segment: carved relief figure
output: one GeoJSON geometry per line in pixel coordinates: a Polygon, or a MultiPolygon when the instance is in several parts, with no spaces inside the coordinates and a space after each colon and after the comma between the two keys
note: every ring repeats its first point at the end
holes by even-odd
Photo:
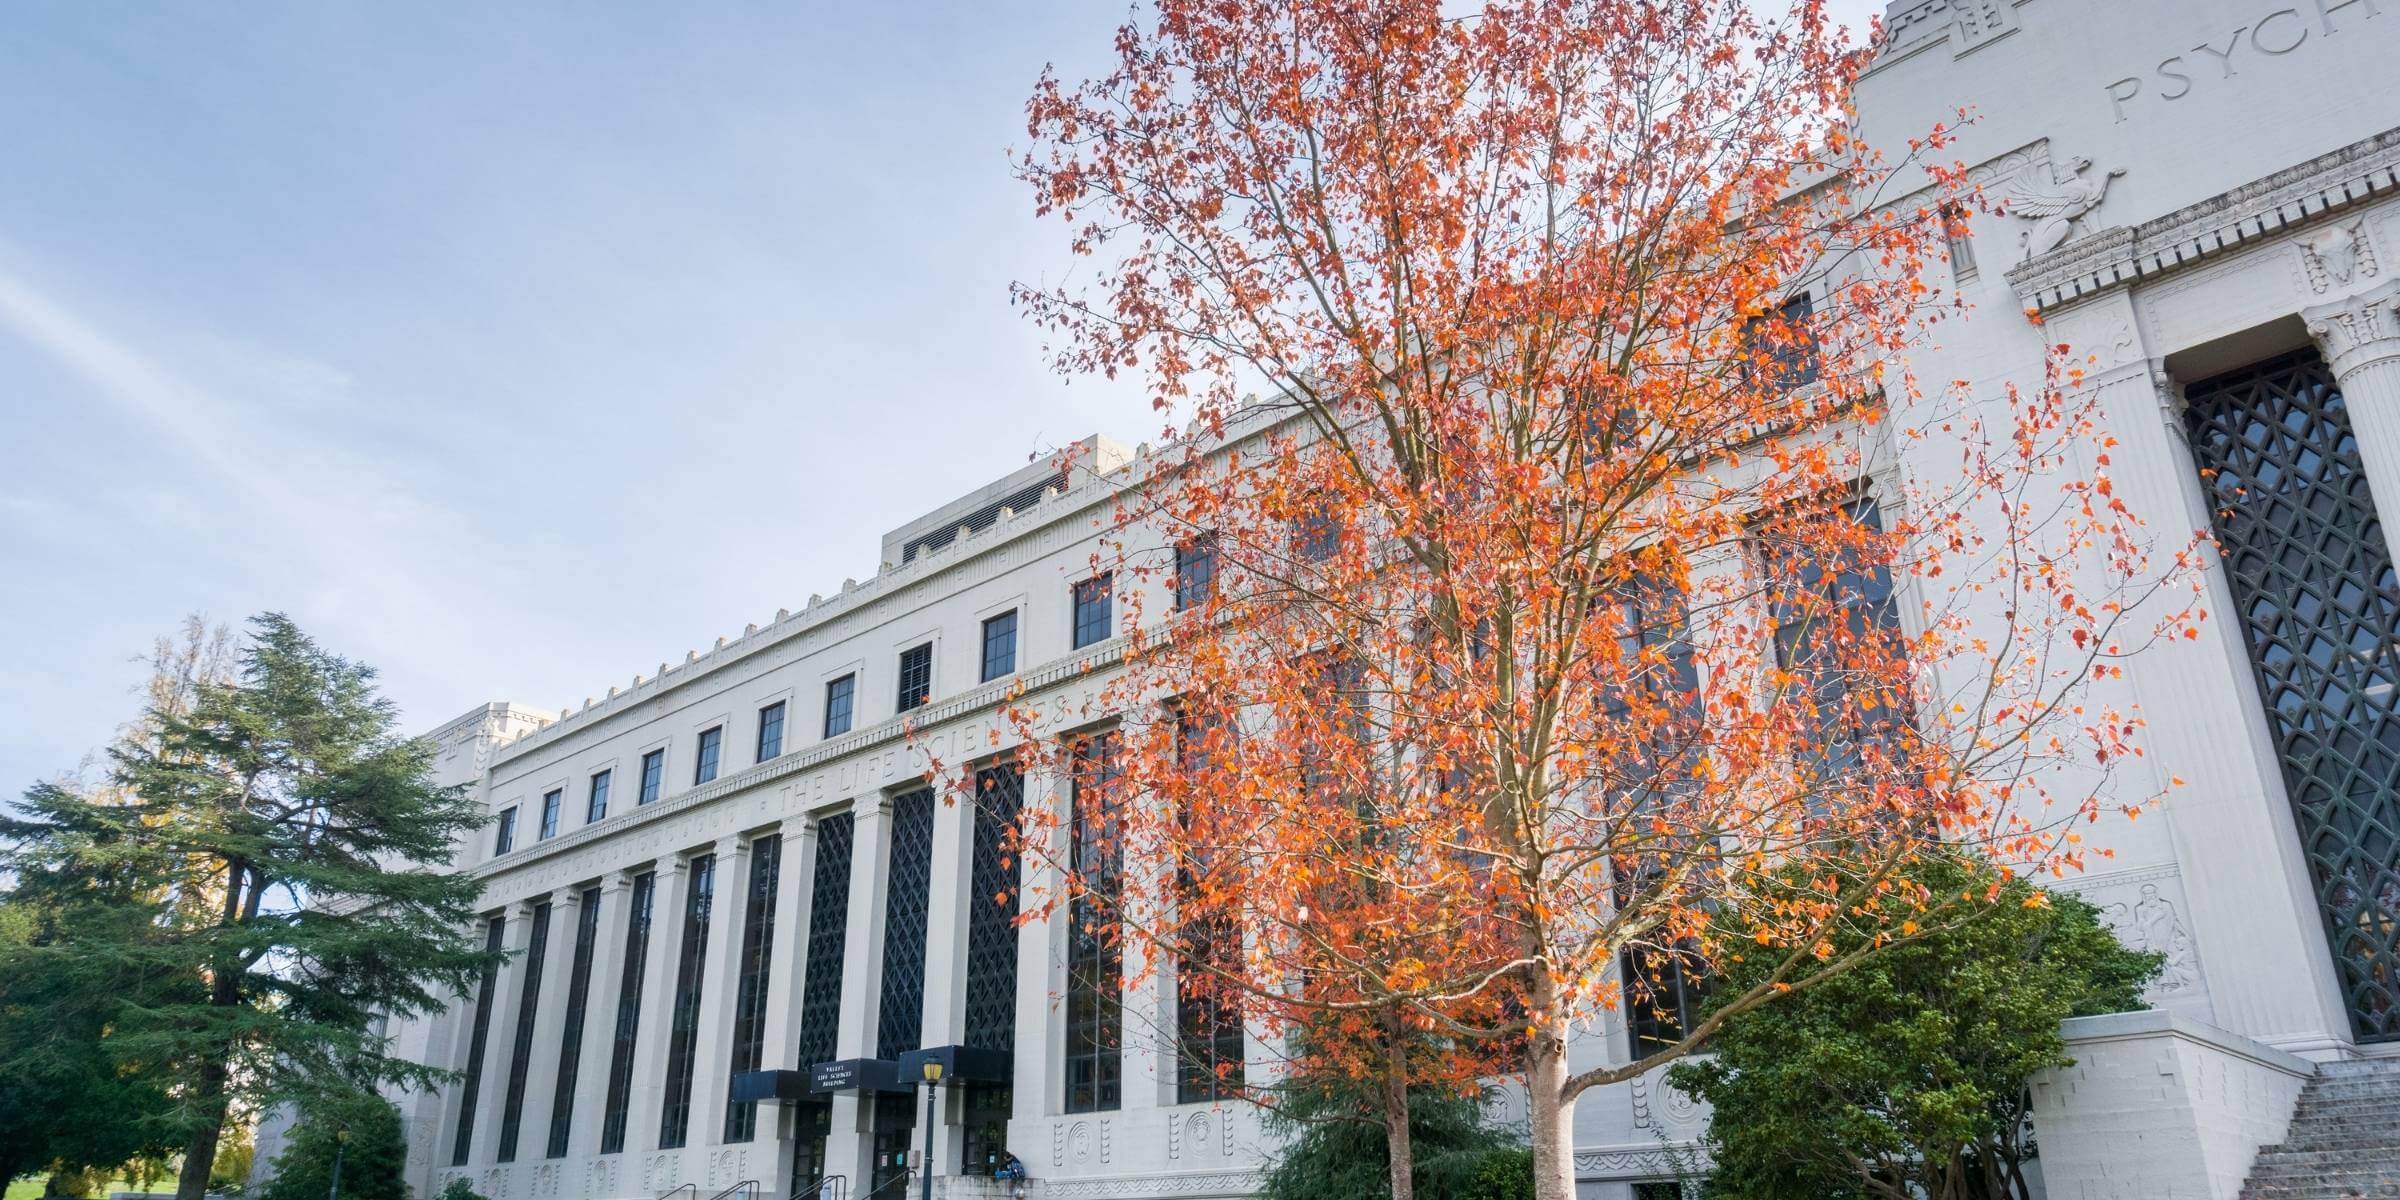
{"type": "Polygon", "coordinates": [[[2111,168],[2091,179],[2085,176],[2094,167],[2089,157],[2077,156],[2066,161],[2064,173],[2032,166],[2012,179],[2003,193],[2002,208],[2006,214],[2032,223],[2020,234],[2021,260],[2029,260],[2057,249],[2078,232],[2081,219],[2099,207],[2111,180],[2126,173],[2123,168],[2111,168]]]}
{"type": "Polygon", "coordinates": [[[2164,897],[2156,883],[2145,883],[2135,901],[2118,901],[2102,908],[2102,916],[2129,948],[2163,955],[2165,962],[2151,988],[2156,995],[2168,995],[2191,989],[2199,984],[2196,960],[2190,938],[2173,903],[2164,897]]]}

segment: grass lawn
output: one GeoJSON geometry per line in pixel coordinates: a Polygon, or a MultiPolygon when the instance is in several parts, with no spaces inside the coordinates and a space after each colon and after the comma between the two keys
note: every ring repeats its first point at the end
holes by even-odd
{"type": "MultiPolygon", "coordinates": [[[[46,1182],[45,1177],[17,1180],[8,1185],[4,1193],[0,1193],[0,1200],[39,1200],[46,1182]]],[[[112,1192],[122,1190],[135,1190],[134,1184],[119,1178],[94,1194],[102,1198],[112,1192]]],[[[172,1181],[168,1180],[153,1187],[172,1190],[172,1181]]]]}

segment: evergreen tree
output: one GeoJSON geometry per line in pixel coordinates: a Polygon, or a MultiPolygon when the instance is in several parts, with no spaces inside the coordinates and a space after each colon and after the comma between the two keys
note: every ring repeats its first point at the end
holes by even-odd
{"type": "Polygon", "coordinates": [[[98,970],[169,971],[202,985],[199,994],[120,1009],[107,1038],[116,1059],[151,1064],[178,1100],[172,1121],[185,1138],[180,1200],[203,1195],[229,1111],[317,1101],[384,1082],[431,1085],[445,1073],[385,1056],[373,1018],[426,1012],[471,983],[487,957],[468,932],[480,884],[459,874],[413,870],[404,864],[445,861],[455,837],[483,821],[476,804],[431,782],[432,745],[396,736],[394,706],[376,691],[373,670],[326,652],[280,613],[256,617],[234,682],[198,681],[188,708],[152,708],[154,735],[111,751],[114,796],[88,797],[54,787],[29,793],[20,813],[0,819],[1,865],[19,873],[19,892],[33,899],[75,890],[92,871],[122,872],[144,884],[121,902],[148,917],[154,936],[127,937],[128,920],[68,931],[68,942],[98,970]]]}
{"type": "MultiPolygon", "coordinates": [[[[1730,1016],[1708,1044],[1709,1058],[1675,1065],[1669,1081],[1715,1106],[1709,1137],[1712,1196],[1760,1200],[2027,1200],[2029,1078],[2038,1071],[2071,1063],[2058,1025],[2063,1018],[2135,1008],[2160,959],[2122,947],[2087,902],[1961,861],[1929,860],[1912,867],[1907,882],[1935,894],[1991,896],[1992,901],[1955,925],[1925,932],[1798,996],[1730,1016]]],[[[1722,991],[1739,994],[1743,976],[1770,969],[1761,958],[1730,961],[1722,991]]]]}
{"type": "Polygon", "coordinates": [[[287,1147],[274,1159],[274,1177],[261,1191],[257,1200],[323,1200],[331,1194],[333,1169],[338,1154],[341,1168],[339,1196],[344,1200],[410,1200],[405,1178],[406,1146],[402,1114],[378,1095],[364,1093],[322,1099],[295,1123],[287,1147]]]}
{"type": "MultiPolygon", "coordinates": [[[[1279,1135],[1278,1155],[1262,1183],[1260,1200],[1369,1200],[1390,1196],[1389,1139],[1377,1115],[1382,1108],[1375,1081],[1325,1075],[1282,1084],[1264,1110],[1271,1129],[1279,1135]]],[[[1409,1092],[1411,1175],[1416,1194],[1424,1200],[1515,1200],[1532,1195],[1530,1157],[1521,1137],[1487,1124],[1484,1098],[1417,1087],[1409,1092]],[[1510,1190],[1509,1180],[1521,1174],[1523,1191],[1510,1190]]]]}

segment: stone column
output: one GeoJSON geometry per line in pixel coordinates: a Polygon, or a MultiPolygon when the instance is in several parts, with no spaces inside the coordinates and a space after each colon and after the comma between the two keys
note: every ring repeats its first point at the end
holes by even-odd
{"type": "Polygon", "coordinates": [[[585,1029],[577,1076],[569,1138],[569,1157],[579,1158],[598,1154],[613,1055],[619,997],[631,916],[631,886],[638,869],[612,872],[603,882],[599,901],[601,913],[586,1009],[585,1029]]]}
{"type": "MultiPolygon", "coordinates": [[[[964,1039],[967,974],[967,903],[972,870],[974,805],[970,802],[949,802],[937,792],[930,849],[925,973],[923,993],[922,1046],[929,1048],[960,1044],[964,1039]]],[[[964,1096],[959,1087],[945,1081],[936,1111],[939,1121],[933,1133],[929,1161],[938,1175],[959,1174],[964,1096]]],[[[919,1129],[915,1146],[921,1150],[928,1145],[926,1131],[919,1129]]],[[[919,1122],[924,1121],[920,1096],[919,1122]]]]}
{"type": "MultiPolygon", "coordinates": [[[[809,912],[816,857],[817,825],[814,817],[796,816],[781,822],[782,858],[777,886],[776,919],[770,954],[770,973],[760,1067],[769,1070],[807,1070],[810,1064],[798,1063],[797,1039],[804,980],[809,912]]],[[[796,1135],[784,1103],[763,1101],[759,1115],[760,1138],[771,1146],[773,1158],[764,1176],[775,1195],[788,1195],[796,1182],[788,1177],[792,1156],[788,1142],[796,1135]]]]}
{"type": "Polygon", "coordinates": [[[519,1136],[518,1160],[539,1161],[547,1158],[551,1114],[555,1105],[555,1082],[562,1055],[567,1002],[573,975],[575,945],[580,926],[581,888],[559,888],[547,897],[551,907],[543,977],[536,1001],[536,1015],[519,1136]]]}
{"type": "Polygon", "coordinates": [[[670,1043],[675,989],[675,970],[690,882],[689,861],[678,855],[656,862],[651,926],[629,1102],[624,1149],[629,1158],[658,1150],[667,1052],[670,1043]]]}
{"type": "MultiPolygon", "coordinates": [[[[1036,907],[1063,887],[1062,875],[1053,865],[1068,835],[1063,823],[1054,827],[1036,821],[1030,824],[1031,836],[1052,844],[1029,848],[1019,871],[1027,918],[1019,928],[1013,1105],[1009,1147],[1038,1177],[1051,1164],[1047,1120],[1063,1108],[1063,1070],[1057,1048],[1064,1015],[1054,998],[1063,995],[1063,903],[1050,913],[1035,913],[1036,907]]],[[[1065,780],[1061,773],[1045,769],[1028,772],[1022,782],[1024,811],[1067,815],[1065,780]]]]}
{"type": "Polygon", "coordinates": [[[521,1001],[532,925],[531,917],[536,901],[526,900],[508,906],[502,944],[511,954],[510,960],[499,972],[493,992],[483,1056],[469,1165],[495,1163],[501,1128],[515,1019],[521,1001]]]}
{"type": "Polygon", "coordinates": [[[2345,400],[2362,462],[2379,508],[2393,507],[2396,519],[2386,527],[2400,532],[2400,278],[2357,295],[2303,311],[2308,331],[2321,348],[2345,400]]]}
{"type": "MultiPolygon", "coordinates": [[[[729,835],[715,843],[714,888],[705,956],[695,1042],[689,1146],[722,1144],[730,1074],[730,1048],[734,1011],[739,990],[741,931],[748,915],[750,849],[747,840],[729,835]]],[[[727,1186],[737,1179],[711,1180],[711,1188],[727,1186]]]]}
{"type": "MultiPolygon", "coordinates": [[[[890,810],[888,799],[879,793],[859,799],[855,808],[853,856],[845,937],[846,963],[835,1054],[840,1059],[877,1057],[875,1042],[881,990],[883,931],[883,903],[888,873],[890,810]]],[[[826,1172],[849,1177],[854,1195],[863,1194],[872,1170],[872,1094],[850,1091],[833,1094],[826,1172]]]]}

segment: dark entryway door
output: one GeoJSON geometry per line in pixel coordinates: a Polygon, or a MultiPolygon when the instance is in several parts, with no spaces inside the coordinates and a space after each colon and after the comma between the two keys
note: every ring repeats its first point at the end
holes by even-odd
{"type": "Polygon", "coordinates": [[[873,1135],[868,1196],[875,1200],[901,1200],[909,1176],[908,1165],[914,1158],[913,1140],[916,1129],[915,1106],[909,1093],[876,1093],[873,1109],[873,1135]]]}
{"type": "Polygon", "coordinates": [[[2296,824],[2355,1034],[2362,1041],[2400,1040],[2400,712],[2399,586],[2341,393],[2321,356],[2311,349],[2276,358],[2187,387],[2187,423],[2235,603],[2277,746],[2296,824]]]}

